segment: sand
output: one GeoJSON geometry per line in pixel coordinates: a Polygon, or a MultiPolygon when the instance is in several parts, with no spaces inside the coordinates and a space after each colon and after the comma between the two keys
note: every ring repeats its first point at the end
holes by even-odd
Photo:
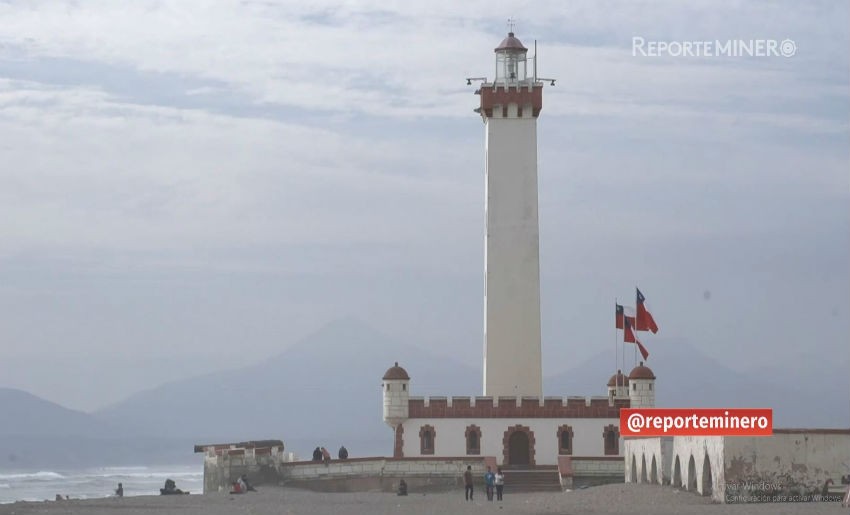
{"type": "Polygon", "coordinates": [[[422,495],[413,493],[405,498],[385,493],[319,493],[283,487],[263,487],[260,492],[243,495],[212,494],[208,495],[132,497],[114,499],[56,501],[0,505],[0,515],[50,514],[83,515],[117,514],[124,515],[163,514],[246,515],[285,514],[408,514],[415,515],[432,514],[447,515],[473,513],[539,514],[648,514],[713,514],[790,514],[850,513],[838,503],[789,503],[734,505],[713,504],[708,499],[686,492],[677,492],[670,488],[651,485],[636,485],[616,484],[563,493],[512,494],[506,492],[503,502],[487,502],[482,492],[476,492],[475,502],[465,502],[462,491],[422,495]]]}

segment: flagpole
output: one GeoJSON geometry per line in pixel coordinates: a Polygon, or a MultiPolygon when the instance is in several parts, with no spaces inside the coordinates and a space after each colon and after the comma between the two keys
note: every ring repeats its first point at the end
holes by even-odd
{"type": "Polygon", "coordinates": [[[617,373],[619,361],[618,348],[617,350],[618,338],[618,330],[616,326],[617,314],[617,299],[615,296],[615,368],[614,370],[616,379],[615,380],[615,398],[619,390],[619,376],[617,373]]]}
{"type": "MultiPolygon", "coordinates": [[[[637,340],[638,326],[638,322],[637,318],[638,314],[637,309],[637,286],[635,286],[635,340],[637,340]]],[[[635,366],[637,366],[637,342],[635,342],[635,366]]]]}

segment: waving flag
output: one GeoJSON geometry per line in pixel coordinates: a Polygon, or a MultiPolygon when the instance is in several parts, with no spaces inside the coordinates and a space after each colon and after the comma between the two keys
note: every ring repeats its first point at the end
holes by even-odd
{"type": "Polygon", "coordinates": [[[630,320],[632,327],[635,327],[636,321],[634,310],[632,308],[623,306],[615,303],[615,325],[616,329],[624,329],[624,319],[627,318],[630,320]]]}
{"type": "Polygon", "coordinates": [[[635,330],[642,331],[651,331],[653,334],[658,332],[658,328],[651,314],[648,310],[645,303],[646,299],[639,289],[636,288],[636,302],[637,310],[635,330]]]}
{"type": "Polygon", "coordinates": [[[640,352],[644,360],[648,360],[649,353],[647,349],[641,343],[632,329],[632,320],[625,316],[624,321],[624,342],[629,343],[634,343],[637,345],[640,352]]]}

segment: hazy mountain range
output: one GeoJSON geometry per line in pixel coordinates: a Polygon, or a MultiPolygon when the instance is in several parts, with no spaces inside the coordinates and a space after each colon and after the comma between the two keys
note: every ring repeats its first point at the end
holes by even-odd
{"type": "MultiPolygon", "coordinates": [[[[306,457],[317,444],[334,449],[343,443],[356,455],[388,454],[391,450],[391,431],[381,420],[381,376],[396,360],[410,372],[413,395],[481,395],[481,371],[422,349],[401,344],[360,322],[348,319],[335,321],[283,351],[252,366],[228,370],[160,385],[91,414],[70,410],[18,390],[0,389],[0,468],[56,465],[169,462],[199,459],[191,455],[193,443],[268,438],[282,438],[288,449],[306,457]]],[[[797,377],[789,365],[789,370],[756,369],[757,374],[738,373],[684,343],[654,339],[649,363],[657,377],[658,406],[747,407],[774,407],[776,427],[850,427],[848,360],[824,360],[818,379],[797,377]]],[[[614,370],[613,356],[607,351],[565,372],[545,379],[545,395],[604,395],[606,382],[614,370]]],[[[634,365],[630,355],[625,362],[634,365]]]]}

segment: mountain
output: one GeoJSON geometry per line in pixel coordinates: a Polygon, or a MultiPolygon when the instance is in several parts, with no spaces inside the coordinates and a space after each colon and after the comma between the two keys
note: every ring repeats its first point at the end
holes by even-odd
{"type": "Polygon", "coordinates": [[[138,394],[95,413],[98,419],[144,435],[192,438],[197,443],[268,438],[280,438],[300,456],[309,456],[315,446],[322,445],[334,449],[344,443],[356,456],[371,453],[386,454],[392,447],[391,431],[382,421],[381,380],[384,373],[396,360],[411,374],[411,390],[417,395],[475,395],[480,393],[480,372],[450,359],[434,355],[422,349],[398,343],[361,322],[347,319],[333,322],[278,354],[252,366],[219,372],[166,384],[138,394]]]}
{"type": "Polygon", "coordinates": [[[91,415],[66,408],[23,391],[9,388],[0,388],[0,411],[3,421],[0,425],[0,438],[15,436],[45,437],[56,436],[106,436],[109,432],[109,426],[91,415]]]}
{"type": "MultiPolygon", "coordinates": [[[[656,405],[666,407],[769,407],[774,409],[774,427],[850,427],[850,384],[847,361],[839,359],[819,361],[817,367],[809,367],[809,374],[802,373],[799,359],[789,359],[789,368],[779,370],[761,367],[749,373],[736,372],[684,342],[659,338],[653,341],[648,365],[656,375],[656,405]]],[[[606,385],[614,370],[610,353],[601,353],[568,371],[545,379],[546,395],[582,394],[603,395],[607,392],[606,385]]],[[[633,359],[629,355],[626,360],[626,374],[633,367],[633,359]]]]}

